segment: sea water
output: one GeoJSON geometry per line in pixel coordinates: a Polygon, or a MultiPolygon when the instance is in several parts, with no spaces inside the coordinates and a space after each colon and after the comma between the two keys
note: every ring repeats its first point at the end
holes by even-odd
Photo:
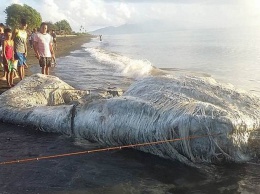
{"type": "Polygon", "coordinates": [[[110,35],[103,35],[102,41],[95,37],[90,43],[83,44],[82,49],[77,51],[72,52],[69,56],[58,59],[59,66],[54,70],[56,75],[69,82],[75,87],[83,89],[93,89],[101,87],[121,87],[126,88],[134,80],[147,76],[153,75],[155,70],[164,70],[164,73],[175,74],[191,74],[201,76],[209,76],[221,82],[232,84],[236,87],[251,92],[258,94],[260,91],[260,28],[250,28],[246,29],[215,29],[193,30],[178,30],[171,32],[132,34],[110,35]]]}
{"type": "MultiPolygon", "coordinates": [[[[83,90],[92,90],[105,89],[113,87],[118,87],[125,90],[135,81],[148,76],[165,75],[176,75],[183,74],[214,78],[218,81],[224,83],[231,84],[238,88],[260,96],[260,88],[259,84],[260,78],[260,29],[256,28],[250,28],[248,29],[215,29],[193,30],[178,30],[171,32],[132,34],[110,35],[103,35],[103,40],[101,41],[97,38],[93,38],[91,42],[83,44],[81,49],[73,52],[68,56],[57,59],[57,67],[53,68],[51,73],[57,76],[74,87],[83,90]]],[[[211,179],[206,175],[201,175],[197,171],[170,161],[159,160],[144,154],[134,152],[123,157],[127,164],[133,162],[133,166],[129,165],[131,169],[128,170],[124,169],[124,180],[129,175],[129,182],[119,186],[113,186],[113,191],[119,191],[121,186],[133,193],[166,193],[255,193],[259,192],[260,178],[259,164],[255,163],[227,166],[216,167],[216,177],[211,179]],[[153,169],[158,172],[151,172],[150,176],[146,169],[140,169],[132,159],[136,157],[142,160],[142,165],[148,164],[149,171],[153,169]],[[146,163],[146,158],[156,160],[151,168],[151,161],[146,163]]],[[[120,166],[120,169],[114,168],[116,172],[123,168],[120,162],[115,160],[115,165],[120,166]]]]}

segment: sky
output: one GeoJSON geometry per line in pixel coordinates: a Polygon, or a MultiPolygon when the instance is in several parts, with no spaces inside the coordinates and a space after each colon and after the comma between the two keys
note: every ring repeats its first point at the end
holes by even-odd
{"type": "Polygon", "coordinates": [[[74,31],[78,32],[82,25],[86,31],[90,31],[109,26],[119,26],[125,24],[130,24],[143,23],[153,21],[163,22],[173,27],[178,26],[178,28],[214,28],[237,27],[260,26],[260,0],[1,0],[0,9],[0,22],[5,23],[6,14],[4,12],[5,8],[13,4],[29,5],[41,14],[43,21],[50,21],[54,23],[64,19],[68,21],[74,31]]]}

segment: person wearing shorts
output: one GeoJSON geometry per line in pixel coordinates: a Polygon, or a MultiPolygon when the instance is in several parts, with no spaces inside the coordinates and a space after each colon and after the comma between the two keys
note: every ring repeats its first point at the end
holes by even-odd
{"type": "Polygon", "coordinates": [[[42,74],[49,75],[49,69],[51,66],[52,62],[52,58],[55,58],[52,42],[52,36],[48,33],[47,32],[47,27],[48,29],[47,23],[43,22],[40,27],[40,32],[38,33],[34,36],[34,47],[35,54],[37,58],[39,61],[39,66],[40,64],[42,74]]]}
{"type": "Polygon", "coordinates": [[[39,62],[40,67],[46,67],[44,66],[51,67],[52,59],[51,57],[40,57],[39,62]]]}
{"type": "Polygon", "coordinates": [[[17,61],[18,59],[18,74],[21,81],[24,77],[25,76],[25,72],[24,68],[26,64],[27,48],[27,31],[26,33],[27,24],[25,19],[22,19],[21,21],[21,25],[19,29],[15,29],[14,34],[14,49],[15,53],[14,57],[17,61]]]}

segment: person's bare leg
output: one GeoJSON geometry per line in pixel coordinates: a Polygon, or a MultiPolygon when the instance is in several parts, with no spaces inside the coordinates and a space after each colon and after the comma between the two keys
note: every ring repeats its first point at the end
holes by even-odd
{"type": "Polygon", "coordinates": [[[7,86],[10,87],[11,87],[10,78],[10,72],[7,72],[6,74],[6,78],[7,86]]]}
{"type": "Polygon", "coordinates": [[[22,65],[23,66],[19,66],[18,69],[18,74],[20,78],[21,81],[24,77],[24,66],[22,65]]]}
{"type": "Polygon", "coordinates": [[[45,66],[43,67],[42,68],[42,74],[47,75],[47,67],[45,66]]]}
{"type": "Polygon", "coordinates": [[[28,66],[25,62],[24,64],[24,68],[27,69],[28,67],[28,66]]]}
{"type": "Polygon", "coordinates": [[[23,66],[18,66],[18,75],[21,81],[22,79],[22,72],[21,74],[22,68],[21,67],[23,66]]]}
{"type": "Polygon", "coordinates": [[[23,65],[22,67],[22,79],[24,79],[25,75],[25,70],[23,65]]]}
{"type": "Polygon", "coordinates": [[[49,68],[50,67],[46,66],[46,72],[45,70],[47,76],[48,74],[49,76],[49,68]]]}
{"type": "Polygon", "coordinates": [[[13,75],[13,79],[15,79],[19,77],[17,74],[17,72],[18,71],[14,70],[13,75]]]}
{"type": "Polygon", "coordinates": [[[13,79],[14,81],[14,71],[13,69],[10,73],[10,82],[11,86],[14,86],[13,79]]]}

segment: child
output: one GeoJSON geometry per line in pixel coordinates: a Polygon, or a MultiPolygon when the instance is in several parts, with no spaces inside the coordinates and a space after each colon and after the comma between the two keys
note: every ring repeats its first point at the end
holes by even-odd
{"type": "Polygon", "coordinates": [[[12,39],[12,31],[10,28],[6,28],[4,31],[5,39],[3,43],[3,62],[6,73],[7,71],[6,78],[8,87],[10,87],[14,86],[13,81],[14,72],[15,70],[13,66],[14,60],[14,42],[12,39]]]}

